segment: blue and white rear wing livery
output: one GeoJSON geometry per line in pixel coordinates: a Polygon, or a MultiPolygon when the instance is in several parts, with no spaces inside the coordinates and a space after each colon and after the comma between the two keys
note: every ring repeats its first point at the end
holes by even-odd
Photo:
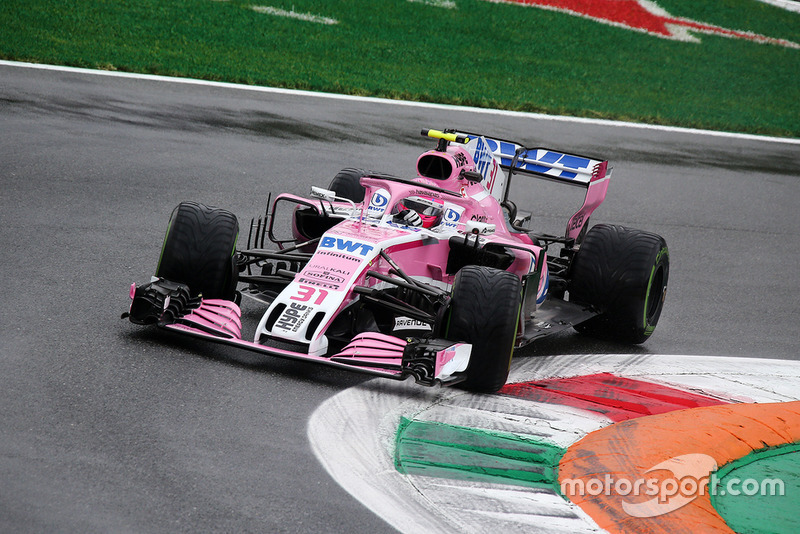
{"type": "Polygon", "coordinates": [[[474,158],[478,171],[482,173],[490,168],[489,157],[495,158],[500,168],[507,172],[530,174],[578,186],[588,187],[589,183],[602,171],[607,162],[584,156],[576,155],[545,148],[527,148],[513,142],[465,133],[466,134],[456,134],[467,138],[466,146],[474,158]]]}
{"type": "Polygon", "coordinates": [[[511,180],[515,174],[522,174],[588,189],[583,206],[568,221],[565,237],[578,242],[591,214],[604,201],[611,172],[606,161],[544,148],[526,148],[512,141],[492,138],[473,133],[453,132],[453,140],[464,145],[473,157],[476,165],[476,170],[484,176],[484,184],[489,192],[501,203],[507,203],[511,180]]]}
{"type": "MultiPolygon", "coordinates": [[[[572,184],[588,185],[596,169],[600,166],[602,162],[588,158],[561,153],[546,149],[535,148],[524,150],[519,156],[516,163],[516,169],[560,179],[565,180],[572,184]]],[[[500,165],[510,167],[513,161],[513,157],[502,156],[500,165]]]]}

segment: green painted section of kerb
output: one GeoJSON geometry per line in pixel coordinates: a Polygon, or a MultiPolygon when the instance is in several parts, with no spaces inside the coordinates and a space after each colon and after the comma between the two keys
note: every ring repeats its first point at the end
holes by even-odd
{"type": "Polygon", "coordinates": [[[746,456],[723,466],[715,475],[716,483],[711,493],[711,503],[730,528],[739,534],[793,534],[800,531],[800,442],[753,452],[746,456]],[[734,490],[738,495],[730,493],[730,489],[734,490]]]}
{"type": "Polygon", "coordinates": [[[435,422],[412,420],[402,417],[396,437],[395,462],[396,469],[402,473],[457,479],[511,484],[550,489],[558,493],[558,464],[566,449],[555,445],[512,433],[470,428],[435,422]]]}

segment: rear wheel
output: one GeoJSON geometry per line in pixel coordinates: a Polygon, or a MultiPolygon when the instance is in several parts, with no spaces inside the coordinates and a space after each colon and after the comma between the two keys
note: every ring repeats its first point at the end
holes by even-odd
{"type": "Polygon", "coordinates": [[[365,189],[360,183],[360,178],[368,174],[368,172],[362,169],[347,168],[340,171],[333,179],[330,184],[329,189],[333,191],[337,196],[345,198],[357,203],[363,202],[365,194],[365,189]]]}
{"type": "Polygon", "coordinates": [[[669,272],[669,255],[667,245],[663,237],[649,232],[611,225],[599,224],[590,229],[573,261],[568,289],[571,301],[595,307],[601,314],[575,327],[579,332],[629,343],[638,344],[647,340],[655,329],[664,305],[669,272]]]}
{"type": "Polygon", "coordinates": [[[183,202],[177,206],[171,215],[160,258],[156,271],[156,276],[187,285],[193,295],[201,294],[205,298],[215,298],[234,300],[237,281],[237,271],[234,257],[239,228],[236,216],[227,210],[213,208],[194,202],[183,202]]]}
{"type": "Polygon", "coordinates": [[[521,300],[521,284],[519,278],[512,273],[484,266],[465,266],[457,274],[454,281],[449,320],[446,328],[445,337],[450,340],[472,343],[472,351],[466,373],[468,378],[462,385],[465,389],[481,392],[493,392],[499,390],[507,380],[515,341],[521,300]]]}

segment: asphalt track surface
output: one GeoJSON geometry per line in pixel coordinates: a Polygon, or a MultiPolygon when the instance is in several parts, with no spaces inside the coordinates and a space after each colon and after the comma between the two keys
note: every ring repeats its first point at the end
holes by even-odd
{"type": "MultiPolygon", "coordinates": [[[[418,136],[419,129],[453,127],[608,158],[615,167],[608,198],[592,222],[613,222],[659,232],[670,244],[671,272],[667,303],[656,333],[644,346],[631,348],[564,333],[519,352],[518,359],[557,354],[648,353],[795,359],[799,358],[800,230],[795,209],[800,193],[800,144],[489,113],[278,93],[0,66],[0,532],[390,532],[394,530],[338,486],[317,462],[307,441],[306,424],[314,409],[334,394],[366,380],[362,375],[248,354],[135,326],[118,318],[128,305],[128,285],[146,281],[154,270],[170,210],[182,200],[195,200],[233,210],[245,229],[251,216],[263,212],[268,191],[306,193],[311,185],[326,185],[341,167],[356,166],[402,175],[411,173],[416,156],[433,143],[418,136]]],[[[521,192],[544,230],[560,232],[567,216],[553,204],[573,199],[548,189],[543,193],[521,192]]]]}

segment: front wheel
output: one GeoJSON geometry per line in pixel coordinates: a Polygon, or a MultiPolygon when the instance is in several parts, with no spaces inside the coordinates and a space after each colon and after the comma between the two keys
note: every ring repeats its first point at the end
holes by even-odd
{"type": "Polygon", "coordinates": [[[444,336],[450,340],[472,343],[472,351],[466,372],[467,378],[462,385],[467,390],[481,392],[495,392],[504,385],[508,377],[519,317],[521,298],[521,283],[518,277],[506,271],[483,266],[465,266],[456,275],[453,288],[449,319],[444,336]]]}
{"type": "Polygon", "coordinates": [[[234,300],[237,283],[236,261],[234,257],[239,228],[236,216],[227,210],[213,208],[194,202],[181,202],[172,213],[155,276],[164,278],[170,281],[187,285],[193,296],[201,295],[205,298],[234,300]]]}
{"type": "Polygon", "coordinates": [[[579,332],[599,337],[609,338],[627,343],[640,344],[647,340],[654,331],[662,311],[666,294],[669,271],[669,252],[664,238],[652,233],[613,225],[599,224],[589,230],[572,263],[569,287],[570,301],[594,307],[601,314],[575,327],[579,332]]]}

